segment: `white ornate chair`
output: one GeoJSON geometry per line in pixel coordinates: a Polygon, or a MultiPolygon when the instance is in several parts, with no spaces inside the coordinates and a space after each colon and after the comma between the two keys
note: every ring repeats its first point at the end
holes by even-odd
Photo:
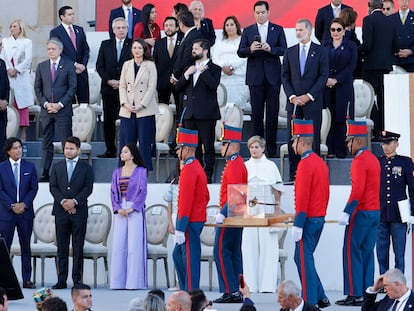
{"type": "Polygon", "coordinates": [[[39,137],[40,129],[40,116],[41,108],[36,96],[34,89],[35,73],[35,71],[31,71],[30,75],[31,79],[33,93],[34,99],[35,100],[34,105],[28,107],[30,120],[31,119],[35,124],[35,131],[36,129],[35,137],[36,141],[39,137]]]}
{"type": "MultiPolygon", "coordinates": [[[[41,258],[41,286],[44,286],[45,262],[45,258],[54,258],[57,272],[57,260],[56,262],[57,254],[56,238],[55,225],[55,218],[52,214],[53,205],[51,202],[40,207],[36,211],[33,226],[33,232],[34,240],[31,244],[31,256],[33,259],[33,282],[36,283],[37,258],[41,258]]],[[[20,245],[12,245],[10,254],[13,256],[21,256],[20,245]]]]}
{"type": "Polygon", "coordinates": [[[393,70],[389,73],[392,74],[404,74],[409,73],[406,70],[399,66],[395,65],[393,65],[393,70]]]}
{"type": "Polygon", "coordinates": [[[103,112],[103,108],[101,100],[102,99],[101,92],[101,79],[99,75],[95,69],[88,69],[88,80],[89,86],[90,100],[89,105],[94,109],[96,116],[100,122],[103,112]]]}
{"type": "Polygon", "coordinates": [[[220,83],[217,89],[217,98],[218,104],[220,108],[225,106],[227,103],[227,90],[225,86],[221,83],[220,83]]]}
{"type": "Polygon", "coordinates": [[[169,233],[168,230],[168,217],[167,206],[160,204],[156,204],[150,206],[145,209],[145,216],[147,231],[148,253],[147,258],[153,261],[153,288],[157,288],[157,263],[161,258],[164,262],[164,264],[167,286],[169,289],[170,285],[168,267],[168,255],[167,242],[169,233]]]}
{"type": "MultiPolygon", "coordinates": [[[[209,266],[209,291],[212,291],[212,275],[214,259],[213,248],[214,250],[215,231],[215,227],[210,227],[204,226],[202,231],[200,235],[201,245],[201,261],[208,262],[209,266]]],[[[206,210],[207,216],[206,224],[213,224],[215,216],[219,213],[220,209],[218,205],[209,205],[206,210]]]]}
{"type": "MultiPolygon", "coordinates": [[[[89,163],[92,164],[92,147],[90,143],[95,128],[96,122],[96,115],[94,109],[89,106],[74,105],[73,109],[72,124],[72,129],[73,135],[79,138],[81,142],[81,151],[83,154],[87,154],[89,163]]],[[[63,148],[61,142],[54,142],[54,153],[63,153],[63,148]]]]}
{"type": "MultiPolygon", "coordinates": [[[[326,109],[322,109],[322,118],[320,136],[321,136],[320,153],[321,157],[325,158],[328,154],[328,148],[326,144],[326,140],[330,129],[331,123],[331,114],[328,108],[324,108],[326,109]]],[[[284,172],[284,157],[289,154],[288,153],[288,143],[292,143],[290,142],[287,143],[280,146],[280,172],[283,180],[284,172]]]]}
{"type": "Polygon", "coordinates": [[[284,244],[287,234],[287,230],[285,227],[282,231],[278,232],[279,236],[278,245],[279,243],[279,257],[278,261],[280,264],[280,269],[281,273],[280,276],[280,280],[282,283],[285,279],[285,264],[288,258],[288,253],[284,246],[284,244]]]}
{"type": "Polygon", "coordinates": [[[363,80],[359,79],[355,79],[353,83],[354,88],[355,98],[354,113],[356,121],[366,121],[368,128],[368,148],[371,149],[371,139],[374,122],[370,118],[371,111],[374,105],[375,101],[375,93],[372,86],[367,82],[363,80]]]}
{"type": "Polygon", "coordinates": [[[215,147],[215,153],[220,155],[221,146],[221,142],[217,140],[221,137],[221,128],[223,120],[227,125],[235,127],[242,128],[243,126],[243,112],[239,106],[232,103],[225,106],[220,108],[221,119],[216,122],[215,131],[216,138],[215,147]]]}
{"type": "Polygon", "coordinates": [[[173,113],[169,105],[160,103],[158,105],[158,112],[155,116],[156,124],[156,181],[160,180],[159,179],[159,161],[161,155],[165,155],[166,159],[166,166],[167,174],[169,174],[169,153],[170,147],[169,149],[168,141],[173,124],[173,113]]]}
{"type": "Polygon", "coordinates": [[[9,105],[7,108],[7,117],[6,136],[9,137],[14,137],[17,135],[20,125],[20,118],[17,109],[12,106],[9,105]]]}
{"type": "Polygon", "coordinates": [[[286,109],[287,99],[286,95],[282,86],[281,87],[279,97],[279,104],[280,102],[278,117],[278,128],[283,128],[283,129],[287,128],[287,113],[286,109]]]}

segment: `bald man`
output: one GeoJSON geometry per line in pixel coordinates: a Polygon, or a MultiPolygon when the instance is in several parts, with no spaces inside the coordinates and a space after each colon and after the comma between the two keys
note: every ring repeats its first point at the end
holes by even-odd
{"type": "Polygon", "coordinates": [[[192,302],[191,301],[191,297],[187,292],[183,291],[178,291],[176,292],[175,292],[169,297],[167,305],[167,311],[191,311],[192,302]]]}

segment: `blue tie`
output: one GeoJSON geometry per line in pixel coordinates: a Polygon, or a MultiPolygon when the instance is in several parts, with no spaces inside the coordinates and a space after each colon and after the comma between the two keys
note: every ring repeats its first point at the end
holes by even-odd
{"type": "Polygon", "coordinates": [[[74,170],[74,161],[72,160],[68,160],[69,164],[68,162],[69,165],[68,170],[68,181],[70,181],[74,170]]]}
{"type": "Polygon", "coordinates": [[[118,41],[117,50],[117,61],[119,61],[121,55],[122,49],[122,40],[120,40],[118,41]]]}
{"type": "Polygon", "coordinates": [[[128,38],[133,39],[133,19],[132,15],[131,8],[128,8],[128,38]]]}
{"type": "Polygon", "coordinates": [[[305,68],[306,60],[306,47],[307,46],[303,45],[300,55],[300,66],[301,76],[303,76],[305,68]]]}
{"type": "Polygon", "coordinates": [[[19,172],[18,168],[19,164],[16,162],[15,161],[14,166],[13,173],[16,185],[17,187],[19,183],[18,182],[19,178],[18,174],[19,172]]]}

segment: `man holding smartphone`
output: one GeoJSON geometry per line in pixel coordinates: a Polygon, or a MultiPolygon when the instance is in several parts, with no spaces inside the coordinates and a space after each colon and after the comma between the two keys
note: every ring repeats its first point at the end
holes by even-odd
{"type": "Polygon", "coordinates": [[[281,82],[281,67],[280,56],[282,56],[287,46],[286,40],[283,28],[280,26],[269,22],[269,5],[267,1],[257,1],[254,5],[254,14],[256,23],[244,29],[237,53],[240,58],[248,58],[246,76],[246,83],[249,87],[252,110],[253,132],[251,136],[258,135],[265,138],[268,152],[268,157],[272,158],[276,156],[276,144],[279,108],[279,97],[281,82]],[[264,127],[263,118],[266,110],[265,123],[264,127]]]}

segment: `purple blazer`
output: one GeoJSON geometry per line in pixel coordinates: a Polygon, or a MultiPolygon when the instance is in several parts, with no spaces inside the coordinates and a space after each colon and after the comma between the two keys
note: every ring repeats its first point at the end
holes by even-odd
{"type": "MultiPolygon", "coordinates": [[[[145,208],[145,202],[147,194],[147,170],[142,167],[136,167],[131,176],[128,186],[126,196],[126,201],[133,202],[132,207],[138,212],[143,212],[145,208]]],[[[113,173],[112,177],[111,190],[111,195],[112,207],[115,214],[122,207],[122,196],[120,190],[119,183],[119,179],[121,175],[122,167],[116,169],[113,173]]]]}

